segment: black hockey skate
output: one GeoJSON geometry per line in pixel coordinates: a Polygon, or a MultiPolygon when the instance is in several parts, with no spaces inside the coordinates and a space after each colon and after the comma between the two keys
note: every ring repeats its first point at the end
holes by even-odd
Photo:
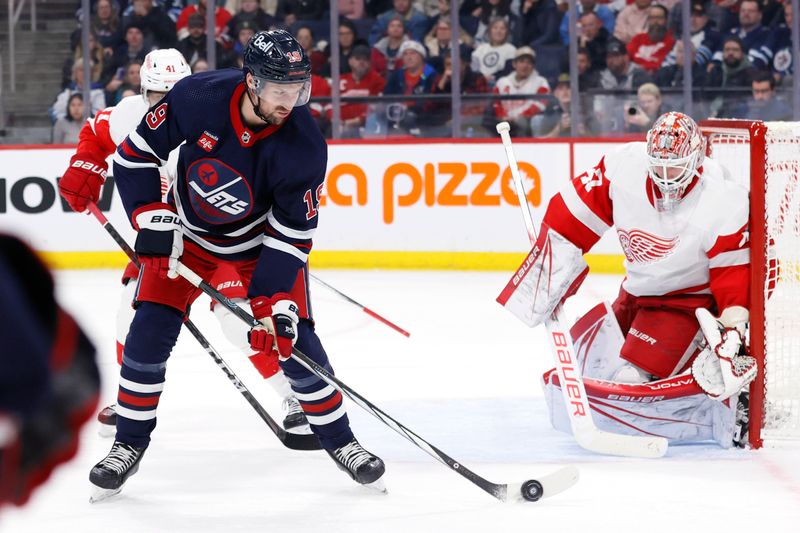
{"type": "Polygon", "coordinates": [[[360,445],[356,439],[354,439],[342,447],[332,450],[325,450],[336,463],[338,467],[346,473],[354,480],[358,483],[375,489],[385,493],[386,489],[381,478],[385,471],[385,465],[381,459],[366,450],[360,445]]]}
{"type": "Polygon", "coordinates": [[[95,488],[94,494],[90,497],[90,502],[94,503],[110,497],[120,492],[127,479],[138,471],[140,461],[147,447],[136,447],[119,441],[115,441],[110,451],[106,457],[92,468],[89,479],[95,488]]]}
{"type": "Polygon", "coordinates": [[[735,418],[735,425],[733,439],[733,446],[743,448],[747,447],[749,434],[749,392],[745,391],[740,393],[738,397],[735,418]]]}
{"type": "Polygon", "coordinates": [[[111,437],[115,436],[116,432],[117,413],[116,412],[116,404],[111,404],[100,411],[97,416],[97,419],[100,424],[98,432],[101,437],[111,437]]]}
{"type": "Polygon", "coordinates": [[[307,433],[311,433],[308,421],[298,400],[293,396],[287,396],[283,401],[283,409],[287,412],[282,424],[285,430],[289,431],[298,432],[297,430],[301,428],[307,433]]]}

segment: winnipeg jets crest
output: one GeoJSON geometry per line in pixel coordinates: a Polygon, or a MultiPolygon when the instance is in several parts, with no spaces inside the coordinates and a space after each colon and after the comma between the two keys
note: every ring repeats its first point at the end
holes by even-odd
{"type": "Polygon", "coordinates": [[[249,185],[242,175],[234,169],[215,159],[208,158],[196,161],[190,166],[186,174],[189,198],[193,209],[201,219],[214,224],[225,224],[238,221],[247,216],[251,211],[253,199],[252,192],[249,185]]]}
{"type": "Polygon", "coordinates": [[[636,229],[628,231],[618,228],[617,230],[621,246],[628,262],[631,263],[650,263],[657,262],[667,257],[673,253],[680,240],[677,236],[671,239],[661,237],[636,229]]]}

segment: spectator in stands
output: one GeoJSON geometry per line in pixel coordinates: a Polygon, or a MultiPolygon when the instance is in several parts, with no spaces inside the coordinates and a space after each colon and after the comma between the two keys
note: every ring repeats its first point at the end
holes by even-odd
{"type": "Polygon", "coordinates": [[[250,39],[255,35],[257,28],[252,21],[247,20],[243,20],[238,23],[231,35],[233,38],[233,44],[231,49],[231,53],[233,60],[235,66],[242,66],[243,62],[242,57],[243,52],[250,39]]]}
{"type": "Polygon", "coordinates": [[[380,75],[387,79],[394,70],[400,67],[402,62],[399,51],[403,43],[410,40],[405,31],[404,20],[402,16],[396,14],[388,23],[385,37],[381,38],[378,42],[373,45],[372,52],[372,66],[380,75]]]}
{"type": "Polygon", "coordinates": [[[141,80],[140,75],[141,62],[137,60],[132,60],[125,68],[121,83],[117,85],[115,90],[109,95],[110,90],[108,84],[106,87],[106,105],[111,106],[116,105],[123,98],[126,91],[131,90],[137,95],[140,91],[141,80]]]}
{"type": "Polygon", "coordinates": [[[276,17],[284,22],[288,26],[290,26],[298,21],[309,20],[320,20],[325,12],[328,2],[321,0],[279,0],[276,13],[276,17]]]}
{"type": "Polygon", "coordinates": [[[772,66],[772,72],[777,84],[787,85],[791,85],[793,76],[793,64],[791,35],[792,7],[791,3],[787,2],[784,6],[785,23],[779,24],[771,33],[770,39],[767,45],[769,49],[773,51],[772,66]]]}
{"type": "Polygon", "coordinates": [[[273,28],[278,24],[278,19],[266,13],[259,4],[259,0],[241,0],[239,9],[227,24],[226,32],[235,42],[236,38],[236,28],[243,22],[247,21],[255,31],[266,30],[273,28]]]}
{"type": "MultiPolygon", "coordinates": [[[[462,38],[472,46],[474,42],[473,36],[477,30],[478,21],[473,17],[459,14],[459,33],[462,38]]],[[[429,14],[429,26],[434,27],[436,22],[441,19],[445,19],[450,20],[450,0],[437,0],[437,7],[434,14],[429,14]]],[[[423,11],[427,14],[434,11],[430,9],[423,11]]],[[[425,0],[430,3],[433,0],[425,0]]]]}
{"type": "MultiPolygon", "coordinates": [[[[722,42],[722,34],[714,28],[714,24],[709,18],[704,3],[700,0],[693,0],[691,8],[690,28],[691,32],[691,40],[696,49],[697,55],[697,63],[700,65],[707,65],[716,54],[718,61],[721,54],[722,42]]],[[[662,66],[668,66],[674,64],[676,60],[676,55],[674,49],[667,56],[662,66]]],[[[678,24],[678,30],[676,34],[676,39],[680,40],[682,30],[678,24]]]]}
{"type": "Polygon", "coordinates": [[[650,6],[653,4],[653,0],[635,0],[621,10],[616,18],[613,36],[626,44],[637,34],[646,32],[648,27],[647,20],[650,6]]]}
{"type": "MultiPolygon", "coordinates": [[[[415,95],[432,94],[436,73],[432,66],[426,63],[426,51],[423,45],[417,41],[407,40],[401,45],[400,50],[403,66],[391,73],[384,90],[384,95],[415,95]]],[[[390,104],[387,115],[393,123],[389,126],[396,127],[414,135],[419,135],[419,128],[424,125],[429,117],[425,116],[425,102],[421,100],[415,100],[402,103],[390,104]]]]}
{"type": "Polygon", "coordinates": [[[763,11],[761,3],[756,0],[742,0],[739,10],[739,25],[730,32],[740,38],[751,64],[758,69],[767,69],[772,60],[773,52],[768,46],[770,38],[770,30],[762,24],[763,11]]]}
{"type": "Polygon", "coordinates": [[[606,52],[606,69],[600,72],[600,77],[599,81],[600,85],[603,89],[620,89],[635,90],[644,83],[650,81],[650,76],[639,66],[631,62],[625,44],[620,41],[612,38],[607,45],[606,52]]]}
{"type": "MultiPolygon", "coordinates": [[[[118,7],[112,4],[111,0],[98,0],[95,6],[95,12],[91,19],[91,29],[96,36],[98,41],[102,47],[108,49],[109,53],[113,53],[113,49],[121,43],[123,39],[122,30],[123,26],[121,22],[117,11],[118,7]]],[[[80,34],[76,38],[80,40],[80,34]]],[[[80,29],[75,31],[79,33],[80,29]]]]}
{"type": "MultiPolygon", "coordinates": [[[[178,43],[177,48],[182,54],[188,63],[190,64],[199,59],[207,59],[207,48],[206,19],[197,12],[188,17],[187,25],[188,27],[188,35],[178,43]]],[[[219,42],[215,42],[215,49],[216,63],[218,68],[223,68],[233,65],[235,61],[235,57],[225,51],[219,42]]]]}
{"type": "MultiPolygon", "coordinates": [[[[487,80],[481,73],[473,71],[470,67],[470,63],[472,51],[470,47],[462,44],[459,48],[459,59],[460,93],[464,95],[473,94],[488,94],[490,90],[487,80]]],[[[486,101],[480,100],[463,100],[460,109],[463,130],[467,130],[475,125],[483,114],[486,108],[486,101]]],[[[436,79],[433,90],[433,94],[452,94],[452,84],[453,68],[452,59],[449,55],[444,57],[443,71],[436,79]]],[[[440,118],[436,119],[438,124],[446,125],[452,118],[452,107],[450,101],[437,101],[429,104],[429,112],[437,114],[440,118]]]]}
{"type": "MultiPolygon", "coordinates": [[[[312,101],[309,104],[309,110],[313,118],[320,130],[326,137],[330,136],[331,117],[332,105],[331,101],[322,102],[312,101]]],[[[330,85],[324,77],[312,73],[311,80],[311,92],[312,98],[325,97],[329,98],[332,93],[330,85]]]]}
{"type": "MultiPolygon", "coordinates": [[[[54,123],[60,118],[66,116],[69,99],[74,93],[82,93],[84,84],[83,67],[83,59],[79,58],[74,62],[72,70],[72,80],[69,86],[57,95],[54,103],[49,110],[49,115],[54,123]]],[[[90,91],[91,116],[106,107],[104,94],[102,89],[93,87],[90,91]]]]}
{"type": "Polygon", "coordinates": [[[364,0],[337,0],[339,5],[339,11],[340,17],[342,17],[346,20],[355,20],[362,19],[365,14],[365,9],[364,0]]]}
{"type": "MultiPolygon", "coordinates": [[[[534,136],[547,138],[572,136],[571,129],[571,91],[569,74],[561,73],[558,77],[553,93],[554,98],[550,101],[543,112],[532,119],[531,125],[534,136]]],[[[584,119],[579,121],[578,136],[592,135],[597,132],[597,125],[592,113],[584,113],[584,119]]]]}
{"type": "Polygon", "coordinates": [[[123,24],[127,27],[136,22],[142,30],[146,41],[157,48],[167,48],[175,46],[177,41],[175,24],[162,9],[162,8],[154,4],[154,0],[132,0],[133,10],[131,14],[123,18],[123,24]]]}
{"type": "Polygon", "coordinates": [[[677,88],[683,87],[684,83],[684,70],[683,72],[684,61],[689,57],[691,61],[692,69],[692,85],[695,87],[702,87],[706,85],[708,72],[705,65],[700,65],[697,61],[697,53],[690,40],[690,49],[688,54],[684,54],[683,42],[678,40],[673,49],[675,56],[675,63],[663,66],[657,70],[653,77],[655,84],[661,88],[668,88],[672,87],[677,88]]]}
{"type": "Polygon", "coordinates": [[[523,28],[521,42],[533,48],[542,45],[560,44],[558,29],[563,15],[558,9],[554,0],[523,0],[520,8],[523,28]]]}
{"type": "Polygon", "coordinates": [[[393,8],[381,14],[376,20],[370,32],[368,41],[371,46],[375,46],[388,31],[390,22],[398,17],[402,19],[405,30],[414,41],[422,42],[428,30],[429,20],[424,14],[413,7],[411,0],[393,0],[393,8]]]}
{"type": "Polygon", "coordinates": [[[647,71],[653,73],[661,66],[667,56],[674,46],[675,40],[671,32],[667,27],[667,21],[668,11],[662,5],[651,5],[648,11],[648,28],[646,32],[635,35],[627,45],[631,60],[639,65],[647,71]]]}
{"type": "MultiPolygon", "coordinates": [[[[357,38],[357,29],[354,23],[350,20],[346,18],[341,18],[338,29],[339,47],[339,56],[340,73],[342,74],[350,72],[350,66],[349,59],[352,51],[358,46],[367,44],[365,39],[357,38]]],[[[330,56],[332,48],[329,45],[326,51],[326,55],[330,56]]],[[[328,67],[327,76],[331,76],[330,67],[331,63],[329,62],[328,67]]]]}
{"type": "MultiPolygon", "coordinates": [[[[376,96],[382,94],[386,83],[385,79],[371,68],[371,51],[369,47],[362,44],[353,48],[348,59],[349,67],[349,72],[342,75],[340,82],[340,93],[342,97],[376,96]]],[[[361,129],[365,126],[368,110],[371,106],[366,103],[347,103],[343,102],[340,107],[341,129],[341,138],[359,138],[361,129]]]]}
{"type": "Polygon", "coordinates": [[[710,105],[710,116],[732,116],[736,109],[742,107],[741,100],[743,94],[732,91],[736,89],[747,89],[751,87],[751,82],[754,72],[748,58],[745,54],[742,42],[736,35],[730,34],[723,39],[722,62],[713,62],[708,73],[707,86],[727,90],[718,92],[710,105]]]}
{"type": "Polygon", "coordinates": [[[78,144],[80,130],[83,126],[83,115],[84,111],[83,96],[81,93],[74,93],[69,97],[67,105],[67,112],[65,116],[57,119],[53,127],[52,134],[52,142],[55,144],[78,144]]]}
{"type": "Polygon", "coordinates": [[[602,22],[596,14],[592,12],[588,12],[581,15],[579,22],[580,30],[578,37],[578,46],[587,50],[589,54],[590,59],[593,69],[601,69],[605,66],[606,58],[606,48],[610,36],[608,31],[602,26],[602,22]]]}
{"type": "MultiPolygon", "coordinates": [[[[494,93],[501,95],[526,95],[533,96],[550,94],[550,89],[547,80],[538,74],[535,68],[536,62],[535,52],[529,47],[525,46],[517,49],[513,63],[513,72],[499,79],[494,88],[494,93]]],[[[545,109],[546,105],[540,98],[529,98],[519,99],[495,100],[493,107],[493,116],[490,122],[492,124],[502,120],[508,121],[511,126],[512,134],[519,136],[527,136],[531,135],[530,119],[545,109]]]]}
{"type": "Polygon", "coordinates": [[[316,43],[314,35],[310,27],[306,26],[301,26],[296,29],[295,37],[303,48],[310,61],[312,73],[319,74],[329,69],[327,64],[328,60],[327,56],[321,51],[316,48],[316,43]]]}
{"type": "Polygon", "coordinates": [[[625,131],[629,133],[643,133],[649,130],[652,126],[657,118],[665,112],[662,108],[662,97],[659,89],[654,83],[644,83],[637,91],[637,103],[626,106],[624,117],[625,131]]]}
{"type": "Polygon", "coordinates": [[[521,42],[522,36],[522,23],[518,16],[513,13],[510,6],[511,0],[481,0],[480,7],[473,13],[477,13],[478,24],[475,36],[475,42],[479,44],[490,41],[489,29],[494,20],[498,18],[504,19],[507,24],[509,35],[509,41],[516,46],[521,42]]]}
{"type": "Polygon", "coordinates": [[[152,46],[146,45],[142,28],[138,22],[133,22],[126,28],[125,37],[125,41],[115,50],[112,61],[112,67],[117,73],[119,68],[123,68],[133,60],[138,60],[142,63],[145,56],[152,50],[152,46]]]}
{"type": "Polygon", "coordinates": [[[488,80],[492,87],[499,78],[509,73],[513,69],[512,64],[517,48],[509,42],[509,33],[507,21],[499,17],[491,21],[488,40],[477,47],[472,54],[471,65],[472,70],[479,72],[488,80]]]}
{"type": "MultiPolygon", "coordinates": [[[[612,11],[607,7],[603,5],[598,5],[597,0],[580,0],[577,5],[577,15],[579,16],[586,12],[593,12],[603,21],[603,26],[609,33],[613,34],[615,27],[615,17],[612,11]]],[[[563,44],[567,45],[569,41],[569,34],[568,21],[569,17],[565,15],[562,19],[560,27],[560,35],[563,44]]]]}
{"type": "MultiPolygon", "coordinates": [[[[738,13],[734,12],[737,8],[741,0],[715,0],[705,4],[710,21],[714,24],[714,27],[724,35],[730,32],[730,30],[738,24],[738,13]]],[[[680,16],[680,13],[675,13],[676,18],[680,16]]],[[[679,12],[682,10],[678,9],[672,11],[679,12]]]]}
{"type": "MultiPolygon", "coordinates": [[[[432,29],[426,37],[424,44],[429,52],[428,63],[436,69],[437,73],[442,73],[444,69],[444,58],[450,55],[452,31],[450,19],[446,18],[439,18],[432,29]]],[[[472,38],[465,31],[458,38],[459,45],[464,44],[468,46],[472,44],[472,38]]]]}
{"type": "MultiPolygon", "coordinates": [[[[113,69],[110,65],[112,62],[112,54],[110,53],[100,45],[94,33],[90,31],[89,40],[89,55],[92,62],[91,75],[91,79],[92,83],[98,86],[102,86],[106,84],[114,73],[113,69]]],[[[62,70],[62,81],[61,85],[62,89],[67,87],[71,81],[72,65],[76,59],[83,57],[81,41],[79,41],[71,57],[65,60],[62,70]]]]}
{"type": "Polygon", "coordinates": [[[201,72],[205,72],[210,70],[210,66],[206,59],[198,58],[194,62],[190,63],[190,67],[193,74],[201,72]]]}
{"type": "Polygon", "coordinates": [[[767,121],[786,121],[792,119],[792,111],[790,106],[776,95],[775,88],[775,81],[770,72],[759,71],[754,74],[751,84],[752,99],[734,110],[731,118],[742,118],[767,121]]]}
{"type": "Polygon", "coordinates": [[[577,63],[579,78],[579,87],[580,91],[584,91],[600,87],[600,70],[593,68],[588,50],[584,48],[579,48],[577,52],[577,63]]]}
{"type": "MultiPolygon", "coordinates": [[[[206,0],[198,0],[198,4],[186,6],[181,12],[176,24],[177,36],[179,40],[185,39],[188,35],[188,20],[191,15],[197,13],[201,15],[205,18],[207,11],[207,4],[206,0]]],[[[215,5],[215,38],[220,39],[232,17],[232,15],[225,8],[220,6],[221,1],[215,5]]]]}

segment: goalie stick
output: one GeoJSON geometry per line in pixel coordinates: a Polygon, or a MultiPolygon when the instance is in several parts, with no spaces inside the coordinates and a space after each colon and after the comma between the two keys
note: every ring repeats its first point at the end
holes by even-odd
{"type": "MultiPolygon", "coordinates": [[[[298,434],[285,431],[266,411],[208,341],[205,337],[187,316],[184,321],[184,325],[225,374],[233,385],[242,395],[275,435],[287,448],[295,450],[321,450],[321,444],[314,434],[298,434]]],[[[88,203],[88,209],[131,260],[138,268],[139,264],[135,253],[123,238],[94,203],[88,203]]]]}
{"type": "MultiPolygon", "coordinates": [[[[311,372],[330,385],[403,437],[441,463],[445,465],[497,499],[506,502],[515,502],[534,501],[555,495],[569,488],[578,481],[578,469],[572,466],[563,467],[545,476],[511,484],[496,484],[476,474],[396,420],[326,370],[304,354],[298,348],[293,348],[291,357],[311,372]]],[[[260,324],[253,316],[212,287],[193,271],[178,261],[177,270],[179,274],[219,303],[227,308],[248,325],[252,327],[260,324]]]]}
{"type": "Polygon", "coordinates": [[[361,304],[319,278],[312,274],[308,275],[318,283],[341,297],[350,303],[358,307],[367,314],[388,326],[406,337],[410,337],[410,333],[380,315],[374,311],[361,304]]]}
{"type": "MultiPolygon", "coordinates": [[[[668,442],[664,437],[624,435],[602,431],[594,423],[591,416],[591,408],[575,357],[576,353],[570,336],[563,305],[559,304],[545,323],[560,382],[565,405],[575,439],[582,448],[596,453],[621,456],[649,458],[661,457],[667,452],[668,442]]],[[[536,243],[536,233],[527,199],[525,188],[520,175],[509,132],[510,126],[508,122],[500,122],[496,127],[502,141],[528,234],[531,244],[536,243]]]]}

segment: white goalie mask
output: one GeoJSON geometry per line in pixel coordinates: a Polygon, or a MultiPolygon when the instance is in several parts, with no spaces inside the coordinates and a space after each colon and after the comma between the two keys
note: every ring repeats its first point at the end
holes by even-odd
{"type": "Polygon", "coordinates": [[[146,56],[140,70],[141,86],[142,95],[149,107],[148,92],[152,91],[165,93],[170,91],[178,81],[190,75],[191,69],[183,56],[178,50],[171,48],[151,51],[146,56]]]}
{"type": "Polygon", "coordinates": [[[686,189],[696,177],[700,176],[698,171],[704,161],[705,142],[696,123],[687,115],[677,112],[668,112],[658,118],[647,134],[648,175],[660,192],[660,197],[655,199],[656,207],[659,211],[669,211],[681,200],[686,189]]]}

